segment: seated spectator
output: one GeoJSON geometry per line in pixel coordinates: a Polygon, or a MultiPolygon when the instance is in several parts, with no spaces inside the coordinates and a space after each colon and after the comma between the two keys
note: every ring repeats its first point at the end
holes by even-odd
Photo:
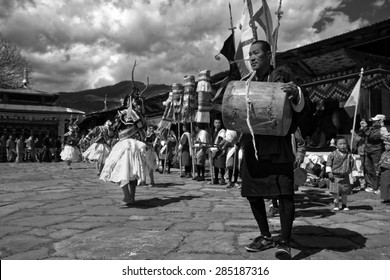
{"type": "Polygon", "coordinates": [[[326,137],[325,133],[321,130],[321,128],[317,126],[315,131],[311,137],[310,139],[309,146],[309,147],[314,148],[321,148],[326,147],[326,137]]]}

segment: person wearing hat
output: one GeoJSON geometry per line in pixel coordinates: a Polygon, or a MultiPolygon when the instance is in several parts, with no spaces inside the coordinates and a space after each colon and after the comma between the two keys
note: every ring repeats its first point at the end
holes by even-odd
{"type": "Polygon", "coordinates": [[[380,182],[381,198],[383,199],[382,203],[386,203],[390,205],[390,134],[389,134],[384,137],[384,142],[383,140],[385,150],[382,154],[378,166],[379,164],[380,172],[380,182]]]}
{"type": "Polygon", "coordinates": [[[378,164],[383,150],[383,140],[384,136],[388,133],[386,128],[384,125],[385,115],[379,114],[372,118],[371,117],[372,126],[363,128],[362,131],[365,138],[365,145],[364,149],[365,155],[365,160],[364,167],[365,171],[366,191],[369,192],[373,192],[376,194],[380,194],[379,185],[379,168],[378,164]]]}

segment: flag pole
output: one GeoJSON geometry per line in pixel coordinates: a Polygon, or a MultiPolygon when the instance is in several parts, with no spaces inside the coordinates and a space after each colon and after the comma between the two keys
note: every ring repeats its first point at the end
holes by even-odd
{"type": "MultiPolygon", "coordinates": [[[[354,115],[353,123],[352,127],[352,131],[354,132],[356,123],[357,113],[359,103],[360,95],[360,88],[359,90],[359,94],[357,99],[356,104],[354,115]]],[[[354,135],[356,133],[351,133],[351,141],[350,148],[352,152],[352,150],[353,141],[354,135]]],[[[363,67],[362,69],[361,67],[360,78],[358,79],[362,79],[364,71],[363,67]]],[[[359,80],[358,81],[359,83],[359,80]]]]}
{"type": "MultiPolygon", "coordinates": [[[[253,11],[252,2],[251,0],[248,0],[246,1],[249,14],[250,19],[252,19],[253,15],[253,11]]],[[[257,32],[257,28],[255,24],[254,23],[251,27],[254,40],[257,41],[258,39],[257,32]]]]}
{"type": "Polygon", "coordinates": [[[180,122],[177,123],[178,127],[178,136],[177,138],[178,140],[176,144],[176,155],[178,155],[177,157],[179,161],[180,175],[181,178],[182,174],[182,154],[180,150],[179,151],[178,147],[180,144],[181,137],[180,132],[180,122]]]}
{"type": "Polygon", "coordinates": [[[231,9],[231,5],[229,1],[229,6],[230,22],[230,26],[232,26],[228,29],[231,30],[233,37],[233,46],[235,50],[235,45],[234,32],[235,34],[234,29],[236,29],[236,28],[233,24],[232,14],[231,9]]]}
{"type": "Polygon", "coordinates": [[[275,38],[273,38],[272,55],[272,63],[275,69],[276,67],[276,51],[277,45],[278,33],[280,25],[280,21],[282,17],[283,13],[283,11],[281,11],[282,4],[282,0],[280,0],[279,5],[277,12],[275,12],[275,16],[276,15],[278,20],[278,24],[274,31],[275,38]]]}

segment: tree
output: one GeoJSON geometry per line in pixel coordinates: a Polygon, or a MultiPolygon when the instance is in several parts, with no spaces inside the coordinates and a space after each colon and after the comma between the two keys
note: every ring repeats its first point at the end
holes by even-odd
{"type": "Polygon", "coordinates": [[[31,72],[31,67],[26,57],[22,55],[20,48],[16,45],[0,37],[0,88],[17,88],[21,86],[23,79],[24,68],[31,72]]]}

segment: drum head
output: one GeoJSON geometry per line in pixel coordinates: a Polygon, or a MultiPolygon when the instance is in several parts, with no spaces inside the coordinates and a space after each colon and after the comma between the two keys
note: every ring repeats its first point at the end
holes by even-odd
{"type": "Polygon", "coordinates": [[[302,168],[296,168],[294,171],[294,184],[297,185],[302,185],[306,182],[307,178],[307,171],[302,168]]]}

